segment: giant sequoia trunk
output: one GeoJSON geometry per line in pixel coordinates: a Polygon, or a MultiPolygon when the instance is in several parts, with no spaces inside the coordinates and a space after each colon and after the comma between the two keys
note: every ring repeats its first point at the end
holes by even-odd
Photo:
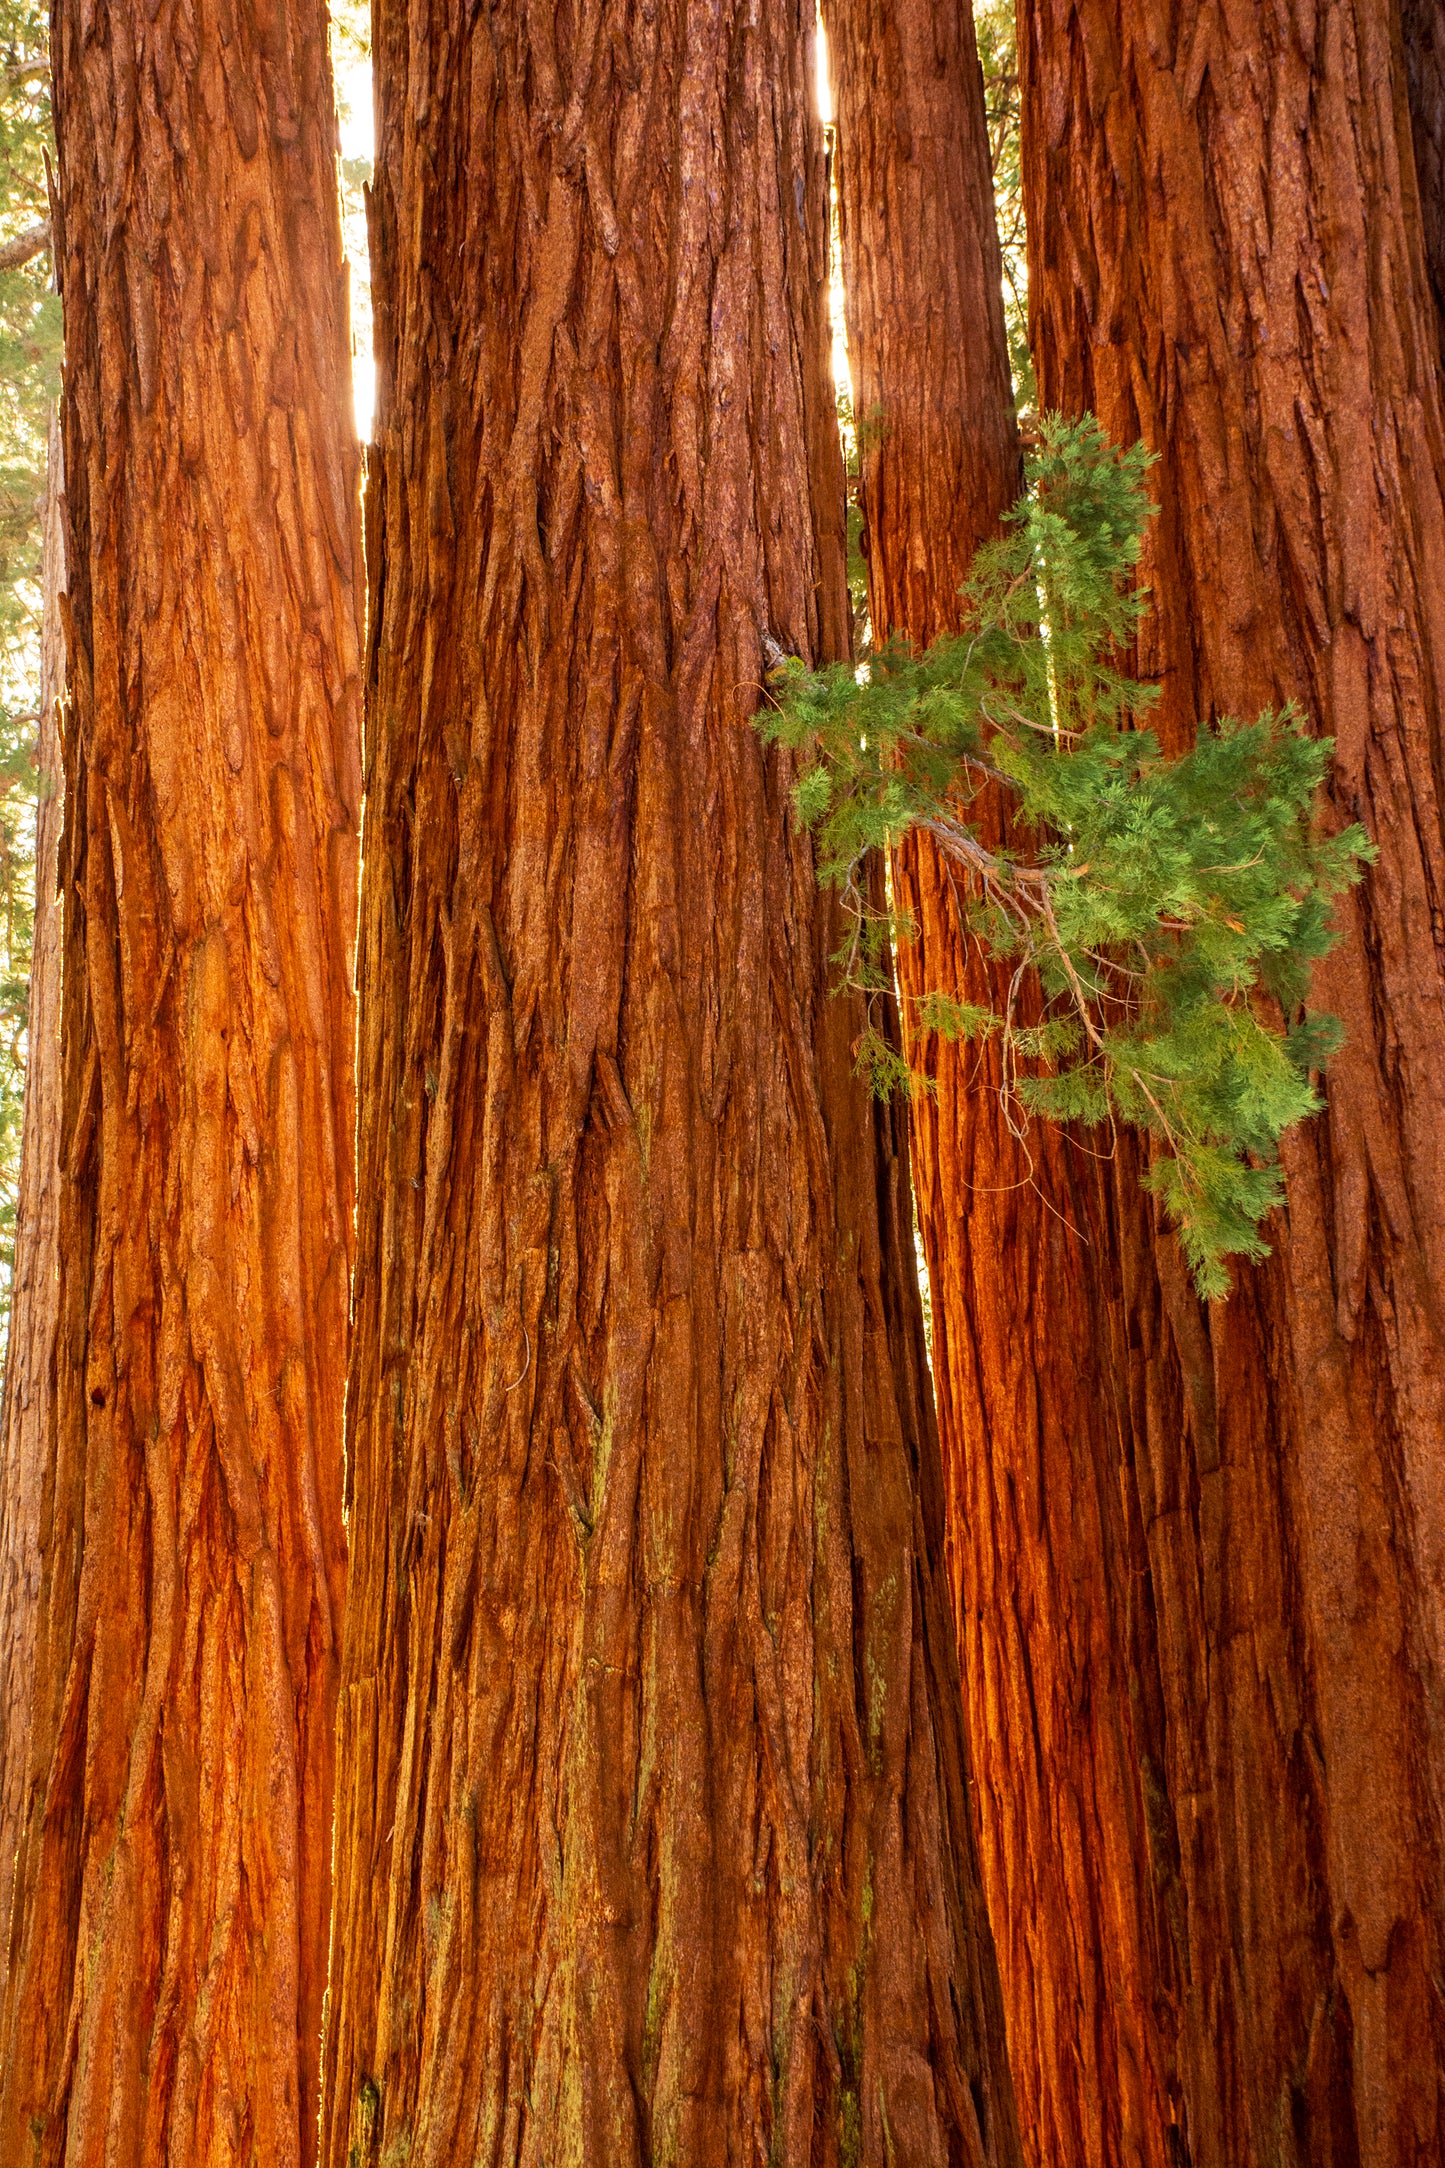
{"type": "Polygon", "coordinates": [[[35,859],[36,892],[27,1018],[27,1057],[10,1319],[0,1420],[0,2006],[8,1973],[8,1941],[14,1868],[29,1759],[31,1689],[40,1573],[40,1521],[53,1393],[53,1365],[58,1307],[58,1264],[61,918],[56,888],[63,792],[58,706],[64,684],[62,462],[58,417],[52,415],[48,444],[42,552],[42,619],[35,859]]]}
{"type": "Polygon", "coordinates": [[[53,51],[59,155],[56,254],[67,332],[64,430],[68,575],[58,1325],[41,1520],[33,1728],[0,2051],[0,2160],[25,2163],[298,2162],[313,2149],[328,1904],[334,1709],[344,1580],[340,1447],[353,1189],[350,967],[359,791],[358,521],[324,10],[149,2],[56,10],[53,51]]]}
{"type": "Polygon", "coordinates": [[[1426,266],[1441,326],[1442,352],[1445,348],[1445,0],[1399,0],[1404,56],[1426,266]]]}
{"type": "MultiPolygon", "coordinates": [[[[933,1349],[949,1503],[949,1550],[978,1797],[981,1858],[999,1958],[1025,2148],[1038,2163],[1169,2162],[1169,2130],[1179,2114],[1175,2042],[1181,1957],[1171,1946],[1173,1837],[1154,1810],[1162,1740],[1141,1528],[1128,1481],[1127,1370],[1144,1352],[1121,1341],[1113,1175],[1102,1177],[1098,1140],[1037,1125],[1022,1140],[1003,1113],[997,1053],[922,1038],[910,1054],[931,1085],[912,1100],[918,1210],[933,1295],[933,1349]]],[[[903,633],[920,645],[961,623],[960,584],[1022,484],[1005,337],[982,79],[966,0],[826,0],[838,127],[843,275],[855,408],[864,418],[863,499],[874,633],[903,633]]],[[[917,929],[897,958],[904,999],[939,986],[998,1001],[1007,976],[981,987],[976,943],[961,929],[957,883],[929,838],[913,836],[895,855],[895,894],[917,929]]],[[[993,837],[1002,836],[1003,807],[985,800],[973,809],[993,837]]],[[[1137,1174],[1128,1153],[1120,1184],[1132,1200],[1137,1174]]]]}
{"type": "MultiPolygon", "coordinates": [[[[1440,704],[1445,685],[1445,472],[1436,321],[1421,235],[1401,41],[1394,9],[1362,0],[1324,9],[1032,0],[1021,11],[1033,343],[1044,404],[1094,411],[1121,442],[1142,435],[1162,456],[1145,573],[1156,601],[1140,662],[1161,683],[1161,734],[1182,746],[1204,718],[1297,699],[1339,745],[1326,818],[1364,820],[1380,852],[1316,986],[1350,1037],[1328,1080],[1328,1109],[1287,1147],[1288,1207],[1271,1230],[1278,1254],[1207,1315],[1182,1285],[1172,1241],[1115,1178],[1126,1302],[1112,1313],[1129,1383],[1120,1459],[1094,1470],[1093,1489],[1141,1540],[1093,1554],[1070,1444],[999,1446],[962,1500],[964,1606],[1005,1660],[1021,1645],[1036,1702],[1073,1691],[1052,1634],[1021,1597],[1025,1552],[1089,1557],[1130,1689],[1081,1696],[1055,1781],[1084,1830],[1103,1827],[1113,1806],[1094,1772],[1121,1739],[1141,1768],[1153,1842],[1121,1889],[1097,1956],[1100,1988],[1128,1976],[1127,1919],[1155,1907],[1162,1925],[1153,2045],[1179,2104],[1175,2152],[1202,2163],[1433,2163],[1445,2145],[1441,1834],[1445,1661],[1445,1006],[1440,704]],[[1147,1703],[1156,1677],[1163,1696],[1162,1758],[1147,1703]]],[[[1077,2090],[1073,1942],[1050,1926],[1033,1956],[1058,1987],[1022,2112],[1077,2090]]],[[[1038,1807],[1008,1735],[980,1772],[999,1823],[1038,1839],[1038,1807]]],[[[1105,2129],[1102,2157],[1158,2156],[1149,2131],[1105,2129]]]]}
{"type": "Polygon", "coordinates": [[[1010,2162],[1017,2152],[994,1970],[971,1849],[959,1689],[941,1557],[941,1496],[898,1132],[850,1073],[859,1014],[827,995],[832,925],[790,816],[787,763],[764,754],[750,723],[771,658],[836,654],[845,637],[841,463],[826,363],[826,226],[820,132],[809,110],[810,8],[540,9],[415,0],[378,11],[380,174],[374,223],[382,402],[369,516],[373,607],[362,956],[364,1124],[349,1474],[353,1567],[341,1712],[337,1884],[323,2113],[325,2161],[677,2163],[1010,2162]]]}

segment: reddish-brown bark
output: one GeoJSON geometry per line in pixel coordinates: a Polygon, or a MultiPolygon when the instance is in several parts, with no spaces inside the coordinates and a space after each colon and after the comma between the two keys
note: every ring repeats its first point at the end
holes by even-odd
{"type": "Polygon", "coordinates": [[[877,635],[900,631],[920,645],[960,624],[960,589],[979,543],[992,537],[1022,488],[1022,466],[1009,371],[982,80],[970,9],[964,0],[891,0],[883,7],[831,0],[825,18],[838,143],[837,188],[849,364],[859,431],[870,612],[877,635]]]}
{"type": "Polygon", "coordinates": [[[811,7],[545,8],[419,0],[377,12],[380,130],[374,244],[382,396],[368,515],[373,607],[362,960],[362,1177],[349,1469],[353,1562],[341,1713],[337,1885],[322,2124],[325,2161],[676,2163],[1008,2162],[1018,2157],[994,1969],[969,1835],[960,1699],[941,1554],[941,1498],[898,1129],[850,1073],[857,1011],[827,996],[832,925],[789,811],[787,762],[764,753],[750,722],[770,656],[837,654],[846,636],[842,470],[828,373],[822,140],[810,102],[811,7]]]}
{"type": "Polygon", "coordinates": [[[48,446],[42,552],[42,622],[39,718],[37,737],[36,893],[27,1017],[27,1057],[10,1319],[0,1420],[0,2002],[8,1972],[8,1940],[14,1867],[29,1756],[30,1702],[40,1570],[39,1539],[58,1309],[57,1246],[59,1188],[60,1072],[59,1040],[61,919],[56,884],[63,792],[58,706],[65,681],[60,596],[65,584],[61,446],[58,417],[52,416],[48,446]]]}
{"type": "MultiPolygon", "coordinates": [[[[1036,1127],[1022,1144],[1003,1117],[996,1060],[925,1039],[911,1051],[933,1088],[912,1100],[918,1211],[933,1297],[933,1356],[950,1501],[949,1549],[975,1768],[980,1842],[1027,2151],[1040,2162],[1166,2161],[1177,2083],[1171,2052],[1180,1961],[1154,1884],[1169,1888],[1174,1833],[1151,1813],[1153,1767],[1162,1752],[1151,1658],[1117,1630],[1141,1571],[1141,1533],[1117,1476],[1129,1452],[1112,1292],[1119,1286],[1110,1203],[1092,1142],[1036,1127]],[[1057,1497],[1062,1525],[1042,1546],[1039,1524],[1057,1497]]],[[[863,501],[874,629],[924,642],[960,623],[959,585],[1022,483],[1007,359],[982,81],[964,0],[828,0],[826,17],[839,139],[839,198],[850,365],[862,430],[863,501]]],[[[897,959],[904,996],[962,986],[987,999],[972,946],[960,934],[953,884],[929,838],[909,838],[895,856],[895,894],[918,928],[897,959]]],[[[975,808],[997,834],[1000,807],[975,808]]]]}
{"type": "Polygon", "coordinates": [[[1442,319],[1442,345],[1445,341],[1445,7],[1440,0],[1399,0],[1407,88],[1426,263],[1436,307],[1442,319]]]}
{"type": "Polygon", "coordinates": [[[329,1890],[334,1711],[345,1566],[340,1455],[353,1187],[352,960],[359,783],[359,526],[324,10],[293,6],[148,3],[55,10],[52,50],[58,140],[57,263],[65,316],[66,666],[58,1328],[42,1502],[32,1741],[0,2042],[0,2158],[8,2164],[299,2163],[313,2151],[329,1890]]]}
{"type": "MultiPolygon", "coordinates": [[[[1445,1502],[1438,1445],[1445,1432],[1445,1095],[1440,700],[1445,673],[1445,471],[1436,323],[1419,223],[1401,39],[1393,9],[1030,0],[1021,12],[1032,332],[1043,403],[1094,411],[1121,442],[1142,435],[1162,456],[1146,572],[1156,603],[1140,662],[1162,685],[1162,735],[1183,745],[1201,718],[1297,699],[1338,746],[1326,817],[1364,820],[1381,851],[1316,987],[1350,1035],[1328,1082],[1328,1112],[1290,1140],[1276,1257],[1207,1315],[1184,1286],[1173,1245],[1110,1169],[1125,1289],[1110,1312],[1121,1448],[1085,1469],[1056,1427],[970,1464],[958,1498],[965,1613],[995,1645],[1000,1676],[1029,1680],[1025,1714],[1071,1693],[1041,1590],[1053,1585],[1110,1645],[1129,1690],[1080,1694],[1053,1782],[1085,1829],[1105,1828],[1111,1803],[1094,1776],[1101,1751],[1137,1763],[1153,1844],[1117,1888],[1118,1911],[1163,1923],[1147,2027],[1132,2042],[1179,2104],[1171,2144],[1196,2163],[1436,2162],[1445,2143],[1440,1829],[1445,1502]]],[[[1032,2070],[1018,2062],[1024,2121],[1082,2090],[1073,1973],[1081,1936],[1057,1923],[1028,1953],[1049,2017],[1032,2070]]],[[[1018,1774],[1020,1727],[1005,1725],[979,1778],[1019,1877],[1038,1853],[1041,1805],[1018,1774]]],[[[1117,1927],[1106,1919],[1093,1964],[1101,1998],[1131,1976],[1117,1927]]],[[[1099,2158],[1157,2157],[1154,2136],[1105,2115],[1099,2158]]]]}

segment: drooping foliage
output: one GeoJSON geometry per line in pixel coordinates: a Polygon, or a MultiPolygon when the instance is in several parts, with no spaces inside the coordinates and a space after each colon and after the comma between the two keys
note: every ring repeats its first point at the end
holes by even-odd
{"type": "MultiPolygon", "coordinates": [[[[1149,1180],[1175,1218],[1202,1294],[1228,1292],[1227,1257],[1266,1253],[1259,1224],[1279,1198],[1278,1138],[1317,1105],[1311,1077],[1338,1043],[1333,1020],[1306,1010],[1310,964],[1330,947],[1329,904],[1370,853],[1362,830],[1320,834],[1311,813],[1333,749],[1290,710],[1206,729],[1186,756],[1166,759],[1146,722],[1157,693],[1119,665],[1149,600],[1132,578],[1149,512],[1143,448],[1117,453],[1093,421],[1048,417],[1004,536],[978,553],[968,588],[969,626],[918,655],[898,641],[875,651],[861,668],[778,672],[777,701],[760,726],[806,756],[794,790],[798,817],[819,834],[821,880],[841,889],[852,910],[852,933],[839,957],[845,982],[882,992],[889,945],[910,939],[910,925],[869,902],[863,861],[913,828],[932,834],[952,870],[960,929],[1005,969],[996,1003],[965,1002],[947,985],[916,997],[916,1025],[954,1040],[1000,1035],[1006,1107],[1021,1132],[1033,1115],[1100,1126],[1126,1120],[1153,1140],[1149,1180]],[[986,845],[970,810],[989,786],[1001,791],[1011,824],[1008,846],[986,845]]],[[[859,1061],[883,1091],[915,1081],[882,1033],[870,1027],[859,1042],[859,1061]]]]}

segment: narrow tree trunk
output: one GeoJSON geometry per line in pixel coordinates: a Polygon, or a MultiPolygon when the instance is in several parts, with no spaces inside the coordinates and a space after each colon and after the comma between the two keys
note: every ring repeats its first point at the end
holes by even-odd
{"type": "MultiPolygon", "coordinates": [[[[1101,1178],[1099,1139],[1035,1125],[1022,1140],[1004,1116],[997,1054],[923,1039],[909,1051],[931,1086],[911,1103],[919,1217],[932,1287],[933,1344],[950,1512],[949,1543],[987,1898],[998,1941],[1010,2047],[1027,2152],[1040,2163],[1170,2162],[1169,2132],[1180,2114],[1176,2047],[1183,1974],[1173,1827],[1157,1806],[1163,1730],[1142,1528],[1129,1484],[1129,1369],[1144,1353],[1123,1343],[1114,1184],[1101,1178]]],[[[839,201],[849,353],[861,437],[871,616],[877,636],[900,632],[921,645],[961,623],[960,584],[1022,485],[1008,364],[982,78],[965,0],[826,0],[840,151],[839,201]]],[[[942,986],[997,1001],[1003,986],[985,983],[947,868],[929,839],[912,837],[895,854],[895,898],[917,928],[897,958],[905,998],[942,986]]],[[[982,801],[973,810],[995,838],[1004,835],[1002,806],[982,801]]],[[[1137,1169],[1126,1152],[1125,1193],[1137,1191],[1137,1169]]]]}
{"type": "Polygon", "coordinates": [[[64,643],[60,598],[65,586],[63,468],[58,417],[52,417],[48,442],[42,552],[42,606],[35,860],[36,893],[27,1017],[27,1059],[9,1332],[0,1418],[0,2007],[6,1982],[13,1879],[29,1762],[30,1712],[40,1574],[40,1525],[53,1387],[58,1291],[61,910],[58,906],[57,877],[63,786],[58,710],[64,687],[64,643]]]}
{"type": "MultiPolygon", "coordinates": [[[[1161,732],[1182,746],[1203,718],[1297,700],[1338,746],[1326,817],[1364,820],[1380,853],[1315,984],[1350,1036],[1327,1084],[1328,1111],[1288,1145],[1288,1210],[1271,1230],[1278,1254],[1207,1316],[1181,1286],[1172,1247],[1120,1193],[1131,1307],[1121,1328],[1138,1361],[1127,1510],[1144,1534],[1166,1720],[1164,1763],[1148,1771],[1154,1817],[1179,1833],[1178,1917],[1187,1922],[1180,2059],[1186,2106],[1179,2140],[1195,2163],[1425,2163],[1445,2147],[1441,1813],[1445,1776],[1445,1037],[1441,705],[1445,681],[1445,469],[1436,320],[1421,239],[1401,43],[1393,7],[1360,0],[1329,8],[1032,0],[1020,11],[1033,344],[1044,403],[1094,411],[1121,442],[1142,435],[1162,456],[1146,573],[1156,606],[1140,659],[1162,685],[1161,732]]],[[[1058,1779],[1096,1812],[1087,1759],[1133,1713],[1099,1696],[1079,1708],[1079,1749],[1058,1779]]],[[[964,1595],[984,1610],[1014,1554],[988,1516],[971,1518],[964,1595]]],[[[1076,1502],[1053,1481],[1038,1492],[1045,1549],[1077,1544],[1076,1502]]],[[[1039,2090],[1074,2084],[1069,2005],[1039,2090]]],[[[1030,1808],[1002,1752],[992,1774],[1021,1822],[1030,1808]]],[[[1058,1691],[1048,1647],[1032,1641],[1035,1691],[1058,1691]]]]}
{"type": "Polygon", "coordinates": [[[156,0],[54,15],[60,276],[67,344],[64,426],[68,579],[58,1334],[42,1513],[33,1736],[0,2052],[0,2157],[7,2163],[297,2163],[313,2149],[330,1867],[334,1700],[344,1580],[340,1450],[353,1189],[351,969],[359,786],[359,533],[324,10],[309,0],[283,11],[156,0]]]}
{"type": "Polygon", "coordinates": [[[850,1073],[859,1013],[827,992],[836,927],[790,815],[788,763],[764,754],[749,721],[773,657],[837,654],[846,636],[841,465],[826,358],[826,222],[820,130],[809,109],[812,8],[553,11],[397,0],[377,14],[380,144],[374,237],[381,394],[374,484],[367,855],[362,927],[364,1129],[349,1470],[353,1566],[341,1715],[337,1885],[323,2115],[325,2161],[676,2163],[1008,2162],[1018,2157],[994,1968],[970,1840],[959,1687],[942,1567],[940,1478],[913,1269],[902,1136],[850,1073]]]}
{"type": "Polygon", "coordinates": [[[921,645],[961,623],[960,590],[979,544],[992,538],[1022,488],[1022,467],[1009,370],[983,83],[967,0],[891,0],[882,8],[856,0],[830,0],[825,19],[838,140],[837,187],[849,363],[859,430],[870,612],[876,637],[898,632],[921,645]]]}

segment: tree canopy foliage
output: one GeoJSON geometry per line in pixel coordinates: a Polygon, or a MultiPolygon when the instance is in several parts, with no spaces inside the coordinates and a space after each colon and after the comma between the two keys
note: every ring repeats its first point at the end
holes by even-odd
{"type": "MultiPolygon", "coordinates": [[[[1099,1126],[1123,1120],[1144,1131],[1154,1147],[1147,1179],[1173,1215],[1202,1294],[1228,1292],[1227,1257],[1266,1254],[1259,1223],[1279,1198],[1279,1136],[1318,1105],[1311,1077],[1338,1043],[1333,1020],[1307,1012],[1309,965],[1330,946],[1329,904],[1370,854],[1362,829],[1323,834],[1311,813],[1333,749],[1292,710],[1206,728],[1188,754],[1166,759],[1146,722],[1157,693],[1122,666],[1148,598],[1132,577],[1149,514],[1142,447],[1116,453],[1093,420],[1045,419],[1025,491],[998,541],[979,551],[967,590],[969,626],[919,655],[897,641],[873,651],[861,667],[781,671],[761,728],[804,755],[794,792],[798,817],[819,836],[821,880],[844,891],[853,927],[840,959],[844,981],[882,992],[892,943],[911,938],[910,925],[870,901],[863,861],[914,827],[934,836],[955,878],[956,911],[974,949],[1001,970],[979,976],[980,999],[956,985],[928,990],[909,1021],[916,1035],[1001,1042],[1003,1102],[1021,1132],[1032,1115],[1099,1126]],[[972,809],[989,785],[1001,791],[1011,827],[1007,846],[986,842],[972,809]]],[[[873,1025],[859,1044],[859,1061],[879,1090],[913,1086],[915,1073],[873,1025]]]]}

